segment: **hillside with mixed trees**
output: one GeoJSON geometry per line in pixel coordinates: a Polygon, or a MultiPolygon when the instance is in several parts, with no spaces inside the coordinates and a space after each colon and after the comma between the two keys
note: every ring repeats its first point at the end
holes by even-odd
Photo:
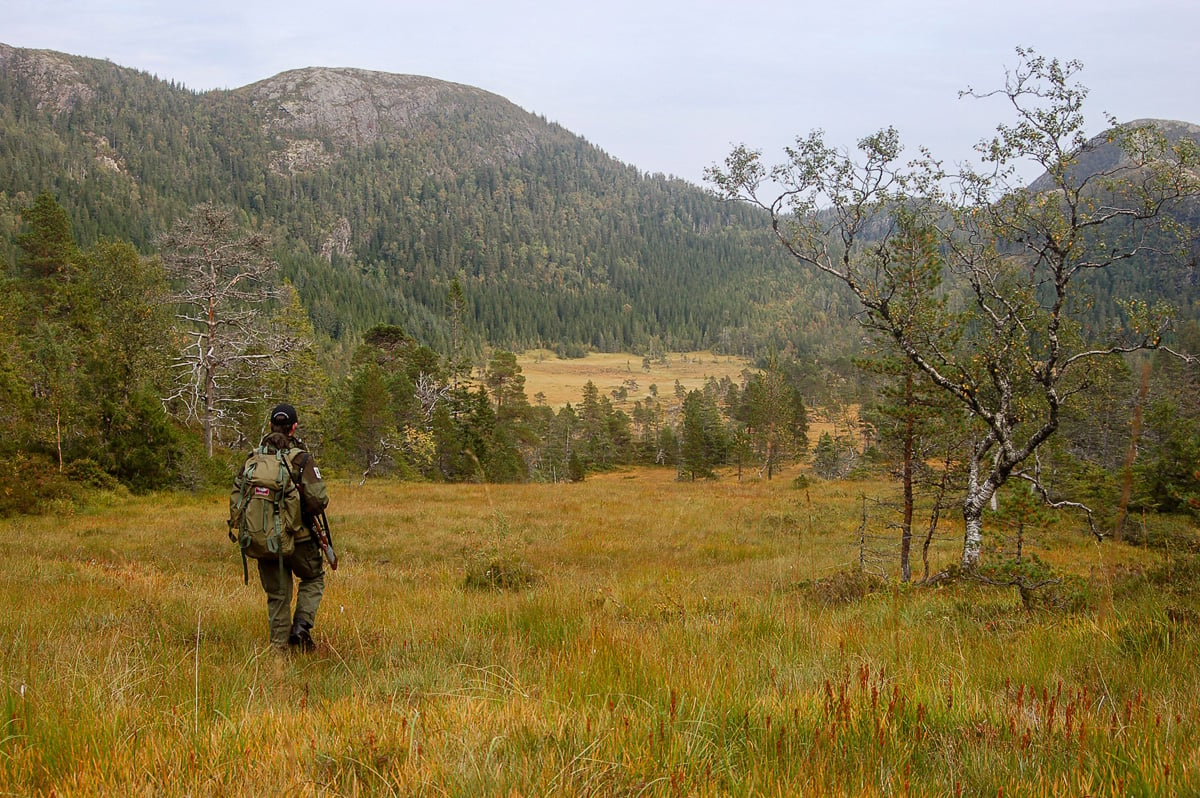
{"type": "MultiPolygon", "coordinates": [[[[49,484],[73,470],[140,489],[225,478],[207,471],[210,454],[255,440],[270,397],[286,393],[306,409],[311,444],[325,448],[326,460],[369,473],[404,473],[437,479],[557,479],[625,462],[681,463],[682,396],[620,409],[594,391],[585,392],[577,408],[533,408],[510,376],[505,350],[541,345],[574,356],[590,349],[633,351],[653,358],[672,350],[708,347],[751,354],[769,345],[822,357],[853,349],[855,338],[828,338],[829,322],[848,318],[839,294],[790,268],[752,209],[718,201],[695,186],[620,164],[586,141],[485,91],[426,78],[341,69],[300,69],[236,90],[201,93],[110,62],[0,46],[0,228],[7,279],[4,414],[18,431],[6,445],[6,483],[49,484]],[[194,269],[198,236],[239,249],[243,262],[208,266],[238,270],[253,262],[265,267],[251,295],[215,297],[194,269]],[[202,318],[210,299],[226,327],[257,327],[252,338],[204,337],[202,318]]],[[[688,470],[706,474],[725,457],[723,437],[694,458],[688,470]]],[[[743,385],[708,389],[704,423],[723,417],[718,405],[743,385]]]]}
{"type": "Polygon", "coordinates": [[[820,330],[846,310],[826,286],[806,286],[766,236],[761,220],[746,207],[717,201],[692,185],[622,165],[580,137],[482,90],[427,78],[342,69],[298,69],[237,90],[200,93],[108,62],[0,46],[0,217],[7,233],[16,232],[18,209],[46,190],[67,210],[82,244],[116,236],[149,255],[172,221],[204,201],[238,209],[244,223],[270,234],[285,275],[295,285],[318,333],[345,342],[377,323],[395,324],[440,350],[452,336],[444,309],[450,282],[460,280],[473,345],[617,351],[719,347],[749,351],[777,317],[801,323],[790,335],[809,346],[828,345],[820,330]]]}
{"type": "MultiPolygon", "coordinates": [[[[808,407],[839,401],[863,404],[856,431],[812,441],[813,472],[834,479],[869,467],[890,474],[901,448],[908,463],[945,463],[916,475],[945,493],[964,478],[952,447],[967,439],[959,418],[936,398],[913,393],[892,355],[857,326],[852,291],[797,266],[770,233],[771,215],[749,203],[724,201],[681,180],[638,172],[570,132],[482,90],[427,78],[344,69],[300,69],[234,90],[201,92],[104,61],[0,45],[0,382],[0,416],[10,433],[0,443],[0,512],[38,509],[82,484],[143,490],[223,484],[240,449],[257,440],[267,406],[284,396],[302,408],[309,442],[331,468],[366,478],[383,473],[432,480],[564,480],[627,464],[663,465],[692,480],[727,466],[768,476],[808,452],[808,407]],[[576,402],[556,408],[529,399],[513,351],[542,346],[570,357],[591,350],[633,352],[650,362],[670,350],[705,349],[749,355],[758,366],[741,377],[637,400],[587,387],[576,402]],[[923,406],[923,448],[913,449],[913,404],[923,406]]],[[[1192,368],[1131,357],[1123,367],[1092,376],[1086,400],[1074,403],[1044,461],[1064,487],[1113,504],[1125,485],[1121,506],[1186,511],[1200,504],[1200,425],[1192,368]],[[1127,477],[1131,423],[1139,435],[1136,485],[1127,477]]],[[[1081,332],[1104,330],[1129,296],[1173,300],[1181,312],[1173,343],[1190,352],[1200,347],[1197,274],[1145,256],[1123,270],[1095,274],[1072,308],[1081,332]]],[[[1106,169],[1113,154],[1096,145],[1075,168],[1106,169]]],[[[1195,207],[1181,204],[1172,219],[1195,228],[1195,207]]],[[[1170,134],[1196,138],[1194,127],[1175,124],[1170,134]]]]}

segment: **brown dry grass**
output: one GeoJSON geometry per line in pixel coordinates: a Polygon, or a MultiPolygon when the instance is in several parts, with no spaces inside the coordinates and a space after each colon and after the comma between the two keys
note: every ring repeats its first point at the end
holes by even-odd
{"type": "Polygon", "coordinates": [[[648,371],[644,369],[642,359],[633,354],[593,353],[579,359],[561,359],[544,349],[518,355],[518,362],[526,379],[525,391],[531,402],[535,402],[537,394],[542,393],[548,406],[558,407],[567,403],[578,404],[585,383],[592,381],[602,395],[609,396],[631,379],[637,382],[638,390],[629,390],[627,399],[629,403],[650,396],[649,387],[656,384],[660,401],[672,397],[676,380],[687,390],[701,388],[710,377],[718,379],[727,376],[740,384],[743,371],[752,367],[747,359],[704,352],[670,353],[664,363],[655,359],[648,371]]]}
{"type": "MultiPolygon", "coordinates": [[[[705,352],[670,353],[665,362],[653,361],[649,371],[644,369],[641,357],[632,354],[592,353],[583,358],[563,359],[546,350],[535,350],[518,355],[517,361],[526,380],[525,392],[531,403],[536,403],[539,393],[548,406],[558,408],[568,403],[578,405],[586,382],[593,381],[602,396],[609,397],[618,409],[628,409],[636,401],[650,398],[650,385],[656,386],[658,401],[669,409],[679,405],[674,394],[676,380],[687,391],[702,388],[710,378],[728,377],[740,386],[747,371],[753,371],[753,365],[748,359],[705,352]],[[637,382],[637,390],[628,390],[624,401],[614,400],[613,393],[632,379],[637,382]]],[[[810,408],[808,436],[812,443],[823,433],[854,435],[853,429],[857,421],[857,405],[840,409],[840,414],[810,408]]]]}
{"type": "MultiPolygon", "coordinates": [[[[0,537],[12,544],[0,589],[0,795],[746,795],[1184,795],[1200,789],[1199,625],[1181,587],[1199,581],[1176,562],[1172,586],[1140,586],[1137,576],[1160,562],[1155,552],[1094,542],[1070,522],[1028,532],[1028,550],[1093,581],[1098,600],[1093,609],[1069,616],[1026,612],[1015,592],[963,582],[927,590],[893,587],[846,603],[831,580],[854,560],[862,495],[889,489],[871,482],[819,482],[799,491],[787,480],[681,484],[667,471],[638,469],[562,485],[433,485],[330,479],[330,517],[344,563],[329,579],[313,655],[276,659],[265,647],[266,621],[260,588],[241,584],[241,564],[224,535],[224,496],[168,495],[120,499],[46,517],[0,520],[0,537]],[[537,578],[519,591],[474,590],[465,578],[478,561],[516,561],[537,578]]],[[[954,561],[959,543],[953,526],[934,548],[935,568],[954,561]]]]}

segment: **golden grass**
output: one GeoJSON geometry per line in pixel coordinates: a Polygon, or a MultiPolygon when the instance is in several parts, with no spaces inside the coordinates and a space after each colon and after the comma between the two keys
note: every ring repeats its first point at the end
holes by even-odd
{"type": "Polygon", "coordinates": [[[701,388],[710,377],[719,379],[727,376],[740,385],[743,371],[752,368],[752,364],[744,358],[716,354],[706,351],[668,354],[665,362],[657,359],[652,362],[649,371],[643,369],[642,358],[631,354],[609,353],[588,353],[585,358],[561,359],[547,350],[535,350],[518,355],[517,361],[526,380],[524,391],[532,403],[540,392],[551,407],[559,407],[567,403],[578,404],[585,384],[591,380],[603,396],[612,396],[612,391],[620,389],[629,380],[637,381],[637,390],[627,390],[627,403],[647,399],[651,385],[655,385],[661,401],[672,399],[676,380],[688,391],[701,388]]]}
{"type": "MultiPolygon", "coordinates": [[[[726,376],[740,386],[746,372],[754,372],[754,366],[748,359],[702,351],[669,354],[666,359],[653,361],[649,371],[645,370],[641,358],[631,354],[609,353],[589,353],[584,358],[561,359],[548,350],[534,350],[517,355],[517,361],[526,380],[525,393],[531,403],[536,403],[539,393],[547,405],[556,409],[568,403],[578,406],[587,381],[593,382],[601,395],[609,398],[617,408],[628,412],[635,402],[651,398],[650,386],[657,388],[657,400],[668,408],[676,408],[680,403],[675,397],[676,381],[687,391],[701,389],[711,377],[719,380],[726,376]],[[625,400],[615,399],[613,392],[626,387],[625,400]],[[630,390],[628,380],[636,382],[636,389],[630,390]]],[[[844,418],[829,418],[818,410],[810,410],[808,437],[814,443],[824,431],[834,435],[851,433],[849,426],[857,421],[857,405],[842,409],[844,418]]]]}
{"type": "MultiPolygon", "coordinates": [[[[1097,600],[1088,612],[1065,616],[1026,613],[1014,592],[964,582],[936,589],[895,588],[849,603],[826,603],[806,582],[835,575],[855,559],[861,493],[884,490],[867,483],[822,483],[798,492],[787,478],[766,482],[679,483],[664,471],[633,470],[568,485],[427,485],[332,480],[330,518],[343,565],[329,577],[312,656],[277,657],[268,650],[262,590],[241,584],[241,563],[224,532],[225,497],[158,496],[115,502],[73,516],[0,521],[11,554],[0,574],[0,723],[0,794],[43,795],[881,795],[1041,795],[1190,794],[1200,789],[1196,612],[1181,596],[1123,577],[1159,563],[1153,552],[1094,542],[1068,526],[1031,532],[1026,544],[1040,556],[1092,580],[1097,600]],[[533,586],[510,592],[465,589],[464,577],[477,561],[519,562],[537,574],[533,586]]],[[[935,567],[956,561],[954,532],[935,546],[935,567]]]]}

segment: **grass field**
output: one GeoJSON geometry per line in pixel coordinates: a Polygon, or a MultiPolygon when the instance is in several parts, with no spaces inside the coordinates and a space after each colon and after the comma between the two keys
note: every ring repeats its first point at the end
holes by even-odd
{"type": "MultiPolygon", "coordinates": [[[[0,793],[19,795],[700,795],[1185,795],[1200,792],[1198,571],[1193,558],[1091,540],[1071,524],[1026,532],[1025,551],[1076,577],[1082,600],[1073,611],[1025,610],[1015,590],[962,581],[927,588],[892,586],[857,597],[851,574],[863,493],[878,494],[884,485],[823,482],[798,491],[790,481],[680,483],[668,472],[638,470],[562,485],[427,485],[330,479],[330,520],[344,560],[328,580],[312,655],[279,656],[268,650],[262,591],[242,584],[240,560],[224,536],[225,496],[111,498],[83,511],[0,522],[9,557],[0,574],[0,721],[0,793]]],[[[934,568],[956,561],[959,543],[952,529],[933,548],[934,568]]],[[[1174,534],[1195,536],[1194,526],[1175,520],[1174,534]]]]}
{"type": "Polygon", "coordinates": [[[567,403],[578,404],[585,384],[592,380],[602,396],[608,396],[631,380],[636,381],[638,388],[631,390],[627,388],[627,401],[643,400],[650,395],[650,385],[656,386],[659,398],[673,397],[676,380],[687,390],[700,389],[710,376],[719,379],[726,376],[741,384],[743,371],[752,367],[746,359],[704,352],[671,353],[664,359],[655,359],[648,370],[644,369],[642,359],[635,355],[615,353],[589,353],[585,358],[559,359],[552,352],[537,350],[519,355],[518,362],[526,379],[525,392],[532,403],[538,393],[543,394],[548,405],[557,407],[567,403]]]}
{"type": "MultiPolygon", "coordinates": [[[[561,359],[545,349],[519,354],[517,361],[526,380],[525,391],[530,403],[536,403],[539,393],[547,405],[557,408],[569,403],[578,406],[586,382],[593,381],[602,396],[609,397],[615,407],[628,413],[634,402],[651,397],[651,385],[657,389],[657,400],[669,408],[680,404],[674,395],[676,381],[687,391],[701,389],[710,378],[720,379],[726,376],[741,386],[744,372],[755,370],[748,359],[702,351],[670,354],[665,358],[655,359],[647,371],[638,355],[616,353],[589,353],[583,358],[561,359]],[[616,399],[612,393],[626,387],[625,399],[616,399]],[[629,380],[635,381],[637,387],[631,390],[629,380]]],[[[824,431],[833,434],[847,431],[845,424],[836,424],[813,408],[809,408],[809,440],[815,442],[824,431]]],[[[852,417],[857,411],[853,406],[850,410],[852,417]]]]}

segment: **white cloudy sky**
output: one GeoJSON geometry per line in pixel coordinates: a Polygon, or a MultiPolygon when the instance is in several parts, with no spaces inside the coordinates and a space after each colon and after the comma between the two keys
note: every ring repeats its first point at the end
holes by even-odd
{"type": "Polygon", "coordinates": [[[1089,126],[1100,133],[1106,112],[1124,120],[1156,116],[1200,123],[1200,68],[1197,64],[1200,3],[1196,0],[620,0],[390,0],[288,0],[0,0],[0,42],[20,47],[45,48],[110,60],[200,89],[239,87],[287,70],[307,66],[345,66],[428,76],[478,86],[563,125],[628,164],[701,182],[702,171],[740,142],[763,149],[771,160],[798,135],[819,127],[843,147],[880,127],[895,125],[910,149],[923,144],[950,162],[971,156],[971,145],[990,133],[1006,111],[1000,101],[958,100],[960,88],[998,89],[1019,45],[1046,55],[1085,63],[1080,80],[1090,88],[1089,126]]]}

